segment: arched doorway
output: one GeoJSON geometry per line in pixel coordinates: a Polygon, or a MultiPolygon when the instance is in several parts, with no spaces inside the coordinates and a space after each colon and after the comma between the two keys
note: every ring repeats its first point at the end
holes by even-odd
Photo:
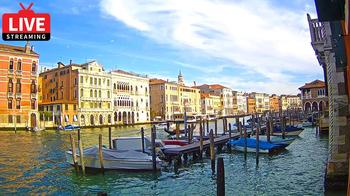
{"type": "Polygon", "coordinates": [[[311,106],[310,102],[306,102],[304,106],[304,111],[308,111],[306,112],[311,111],[311,106]]]}
{"type": "Polygon", "coordinates": [[[32,113],[31,116],[31,127],[36,127],[37,126],[36,121],[36,114],[32,113]]]}
{"type": "Polygon", "coordinates": [[[108,116],[108,123],[110,124],[112,119],[110,113],[108,116]]]}
{"type": "Polygon", "coordinates": [[[122,116],[123,124],[127,124],[127,113],[124,111],[122,116]]]}
{"type": "Polygon", "coordinates": [[[117,123],[118,119],[118,117],[117,112],[114,112],[114,123],[117,123]]]}
{"type": "Polygon", "coordinates": [[[318,106],[317,102],[313,102],[312,105],[312,111],[318,111],[318,106]]]}
{"type": "Polygon", "coordinates": [[[81,115],[81,117],[80,121],[82,125],[85,125],[85,116],[83,115],[81,115]]]}
{"type": "Polygon", "coordinates": [[[103,125],[103,117],[100,113],[99,118],[99,124],[102,125],[103,125]]]}
{"type": "Polygon", "coordinates": [[[131,117],[132,118],[131,121],[133,125],[135,123],[135,119],[134,112],[132,112],[131,117]]]}
{"type": "Polygon", "coordinates": [[[95,124],[94,121],[94,116],[92,114],[90,117],[90,125],[94,125],[95,124]]]}
{"type": "Polygon", "coordinates": [[[131,118],[131,114],[132,113],[128,112],[128,124],[131,124],[132,123],[131,118]]]}
{"type": "Polygon", "coordinates": [[[325,102],[321,101],[319,103],[319,111],[323,111],[324,109],[324,103],[325,102]]]}

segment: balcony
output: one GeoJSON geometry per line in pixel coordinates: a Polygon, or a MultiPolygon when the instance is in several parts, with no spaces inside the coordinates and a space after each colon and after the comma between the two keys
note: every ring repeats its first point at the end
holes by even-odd
{"type": "Polygon", "coordinates": [[[37,93],[31,93],[31,99],[36,99],[37,97],[37,93]]]}
{"type": "Polygon", "coordinates": [[[9,69],[8,71],[8,75],[12,75],[13,77],[14,73],[14,70],[13,69],[9,69]]]}
{"type": "Polygon", "coordinates": [[[14,93],[12,92],[8,92],[8,98],[13,98],[14,97],[14,93]]]}
{"type": "Polygon", "coordinates": [[[16,73],[17,76],[22,76],[23,72],[22,74],[22,70],[17,70],[16,73]]]}

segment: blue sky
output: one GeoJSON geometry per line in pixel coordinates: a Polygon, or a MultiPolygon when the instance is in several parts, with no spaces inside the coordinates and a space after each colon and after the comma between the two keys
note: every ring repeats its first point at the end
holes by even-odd
{"type": "MultiPolygon", "coordinates": [[[[51,13],[51,40],[47,42],[33,42],[35,49],[40,55],[41,66],[55,66],[58,61],[68,63],[70,59],[77,63],[82,63],[94,59],[103,64],[106,70],[119,69],[131,71],[165,79],[175,80],[180,69],[187,85],[208,83],[219,83],[240,91],[253,91],[282,94],[293,93],[298,93],[298,87],[315,79],[322,79],[322,69],[318,64],[311,46],[306,15],[308,13],[315,17],[314,1],[310,0],[207,0],[102,0],[70,0],[32,1],[0,0],[0,13],[11,12],[16,12],[20,9],[19,2],[27,6],[33,1],[33,10],[38,13],[51,13]]],[[[24,42],[7,42],[5,44],[24,45],[24,42]]]]}

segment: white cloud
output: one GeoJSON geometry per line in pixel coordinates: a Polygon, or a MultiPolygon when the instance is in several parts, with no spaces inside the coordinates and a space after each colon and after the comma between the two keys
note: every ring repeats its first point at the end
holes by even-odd
{"type": "MultiPolygon", "coordinates": [[[[128,26],[135,29],[161,43],[169,44],[180,49],[191,49],[216,58],[221,58],[232,62],[232,67],[242,64],[242,68],[262,75],[269,79],[262,83],[277,88],[283,91],[292,91],[284,85],[291,84],[294,76],[299,73],[319,76],[321,72],[310,44],[310,38],[306,16],[306,11],[313,11],[308,4],[303,5],[303,10],[297,11],[275,6],[268,2],[259,0],[230,1],[220,0],[213,1],[209,0],[150,0],[146,1],[140,0],[102,0],[100,5],[103,12],[114,17],[128,26]]],[[[205,67],[200,67],[181,63],[180,66],[196,69],[200,71],[207,72],[205,67]]],[[[238,82],[246,82],[246,80],[237,80],[235,86],[244,86],[238,82]]],[[[222,71],[227,65],[219,67],[216,71],[222,71]]]]}

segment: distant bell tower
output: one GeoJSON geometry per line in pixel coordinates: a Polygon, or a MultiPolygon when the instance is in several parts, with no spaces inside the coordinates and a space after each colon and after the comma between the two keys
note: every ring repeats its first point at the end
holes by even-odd
{"type": "Polygon", "coordinates": [[[182,75],[181,70],[179,71],[178,80],[178,84],[184,86],[185,84],[184,83],[184,79],[182,75]]]}

